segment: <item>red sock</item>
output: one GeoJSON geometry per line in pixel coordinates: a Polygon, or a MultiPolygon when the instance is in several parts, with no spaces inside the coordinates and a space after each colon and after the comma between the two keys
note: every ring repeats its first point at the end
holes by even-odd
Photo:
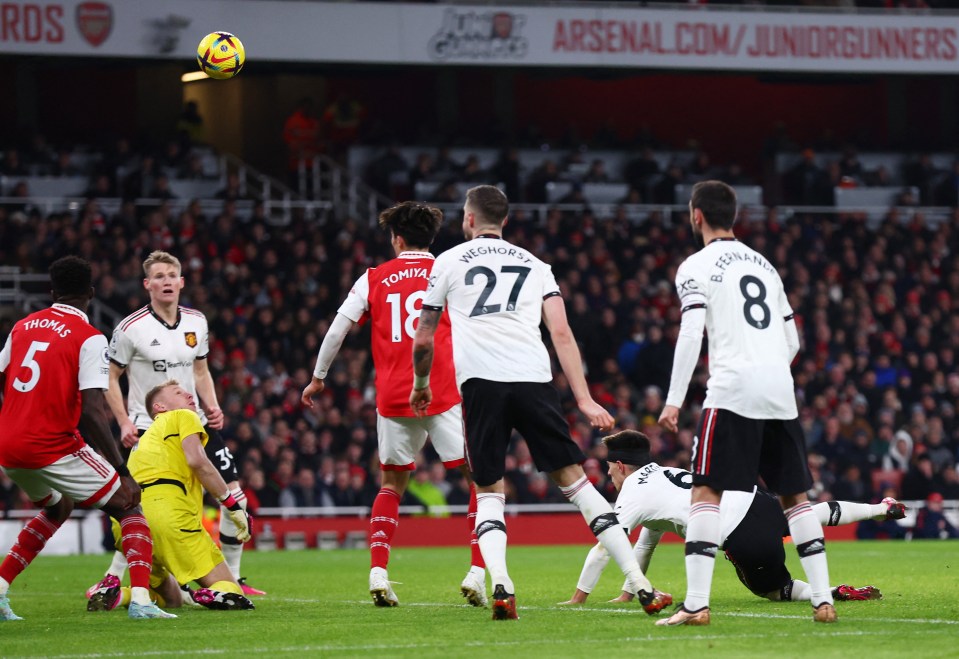
{"type": "Polygon", "coordinates": [[[153,549],[152,536],[148,525],[142,514],[132,514],[119,520],[121,528],[121,545],[123,552],[127,559],[130,577],[130,583],[132,587],[138,587],[149,588],[149,579],[152,567],[153,549]]]}
{"type": "Polygon", "coordinates": [[[47,516],[46,511],[42,511],[25,525],[19,534],[17,540],[0,566],[0,577],[10,584],[28,566],[60,527],[60,523],[47,516]]]}
{"type": "Polygon", "coordinates": [[[371,568],[377,567],[386,569],[389,559],[392,539],[398,524],[398,512],[400,497],[393,489],[382,488],[376,497],[371,510],[370,535],[371,568]]]}
{"type": "Polygon", "coordinates": [[[477,536],[475,531],[475,527],[477,512],[477,505],[475,484],[471,483],[467,519],[470,532],[471,558],[471,565],[477,567],[485,569],[485,562],[479,547],[477,536]]]}

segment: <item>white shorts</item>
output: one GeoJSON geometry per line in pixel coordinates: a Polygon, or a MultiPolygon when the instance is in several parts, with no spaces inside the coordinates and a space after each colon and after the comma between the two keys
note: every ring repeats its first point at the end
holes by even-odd
{"type": "Polygon", "coordinates": [[[385,417],[377,414],[377,426],[379,457],[382,471],[411,471],[415,469],[415,456],[424,447],[427,436],[447,469],[457,467],[465,463],[465,445],[461,404],[457,404],[448,410],[440,414],[421,417],[385,417]]]}
{"type": "Polygon", "coordinates": [[[54,505],[65,495],[79,506],[102,508],[120,487],[120,479],[114,468],[101,456],[87,445],[78,451],[66,456],[47,466],[37,469],[1,468],[27,495],[33,503],[43,507],[54,505]]]}

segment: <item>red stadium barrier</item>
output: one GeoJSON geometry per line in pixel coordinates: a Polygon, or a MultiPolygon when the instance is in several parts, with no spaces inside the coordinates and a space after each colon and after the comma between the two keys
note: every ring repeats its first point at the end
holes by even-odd
{"type": "MultiPolygon", "coordinates": [[[[506,517],[510,545],[594,544],[595,539],[580,515],[575,513],[531,514],[506,517]]],[[[303,534],[307,547],[315,548],[320,533],[335,533],[339,544],[350,534],[366,534],[369,527],[369,520],[361,517],[301,518],[259,517],[254,520],[254,536],[274,535],[277,548],[283,548],[287,534],[294,533],[303,534]]],[[[461,516],[440,518],[402,516],[392,544],[397,547],[463,546],[468,544],[465,518],[461,516]]],[[[856,524],[824,528],[826,539],[830,541],[855,539],[856,524]]],[[[678,536],[667,533],[662,542],[682,542],[678,536]]]]}

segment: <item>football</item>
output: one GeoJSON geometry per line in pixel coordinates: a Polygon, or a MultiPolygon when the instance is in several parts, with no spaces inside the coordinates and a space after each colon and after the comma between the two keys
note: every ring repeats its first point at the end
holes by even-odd
{"type": "Polygon", "coordinates": [[[197,59],[200,69],[210,77],[217,79],[230,79],[239,73],[245,62],[245,50],[241,41],[233,34],[226,32],[212,32],[204,37],[200,42],[197,49],[197,59]]]}

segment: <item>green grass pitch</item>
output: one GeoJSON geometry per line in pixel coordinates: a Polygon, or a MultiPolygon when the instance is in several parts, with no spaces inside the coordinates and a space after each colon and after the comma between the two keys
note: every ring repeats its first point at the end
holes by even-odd
{"type": "MultiPolygon", "coordinates": [[[[368,552],[359,550],[246,553],[243,571],[270,595],[256,599],[257,611],[217,612],[193,608],[179,610],[178,620],[129,621],[124,610],[87,614],[82,593],[108,565],[108,556],[41,557],[17,580],[10,594],[13,608],[25,621],[0,623],[0,656],[72,657],[297,655],[302,656],[467,657],[594,657],[617,656],[720,657],[959,657],[959,541],[931,542],[834,542],[827,547],[832,582],[880,586],[885,596],[882,601],[838,603],[839,624],[814,625],[808,603],[772,603],[752,596],[737,582],[733,569],[722,557],[717,560],[712,599],[712,625],[698,628],[660,628],[635,604],[608,604],[623,581],[612,563],[587,605],[573,608],[556,605],[571,596],[588,546],[510,547],[508,556],[517,591],[520,621],[493,622],[488,611],[466,606],[457,589],[468,566],[467,548],[394,548],[390,571],[401,606],[387,609],[373,607],[367,591],[368,552]]],[[[649,574],[655,585],[681,601],[685,586],[681,544],[659,546],[649,574]]],[[[791,572],[803,575],[791,544],[786,547],[791,572]]]]}

